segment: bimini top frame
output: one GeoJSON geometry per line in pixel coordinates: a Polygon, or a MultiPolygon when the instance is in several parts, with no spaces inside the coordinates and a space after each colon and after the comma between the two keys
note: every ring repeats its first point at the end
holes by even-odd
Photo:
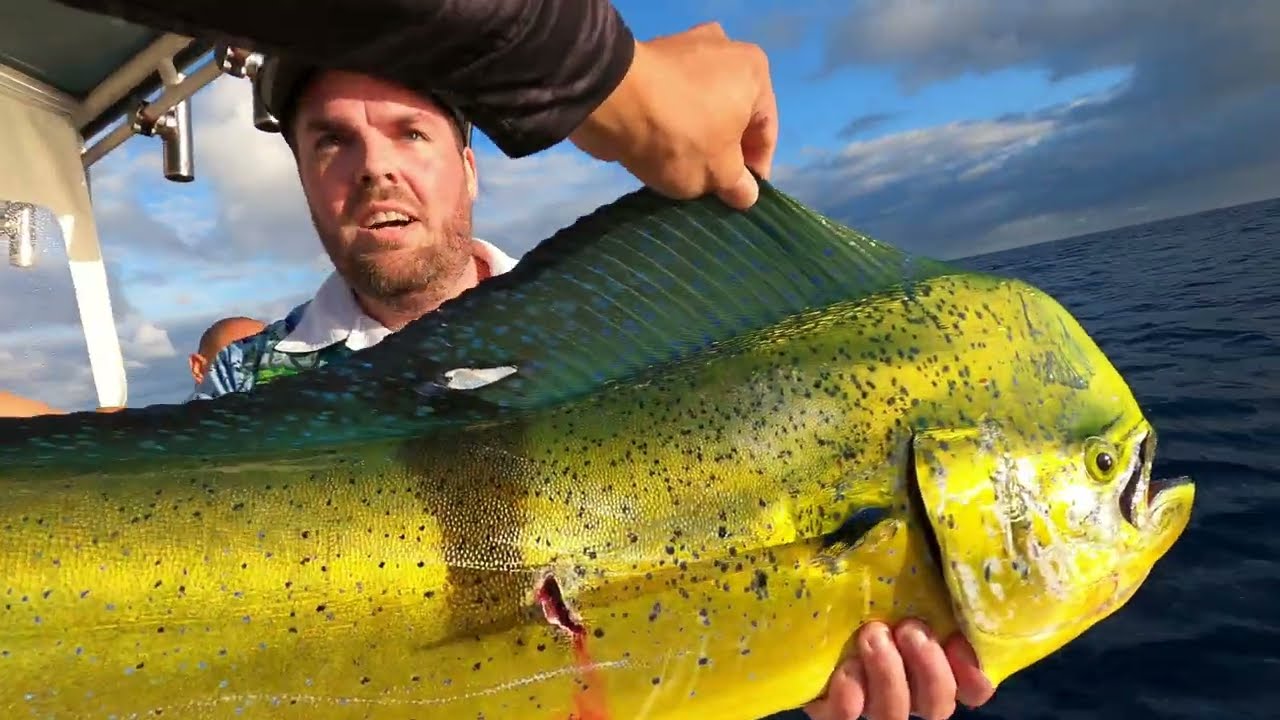
{"type": "Polygon", "coordinates": [[[0,4],[0,244],[9,241],[9,271],[32,266],[38,255],[42,212],[55,218],[65,242],[99,406],[120,407],[127,403],[127,384],[92,207],[87,170],[136,134],[160,139],[165,178],[189,183],[194,177],[189,98],[222,74],[253,78],[262,56],[79,11],[48,0],[6,0],[0,4]]]}

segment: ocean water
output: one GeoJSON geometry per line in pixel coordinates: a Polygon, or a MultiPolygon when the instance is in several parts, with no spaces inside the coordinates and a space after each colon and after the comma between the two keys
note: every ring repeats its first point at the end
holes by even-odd
{"type": "MultiPolygon", "coordinates": [[[[1017,720],[1280,719],[1280,198],[968,259],[961,265],[1025,279],[1054,295],[1077,316],[1127,379],[1160,436],[1154,476],[1191,475],[1197,483],[1197,503],[1189,528],[1128,605],[1058,653],[1005,682],[990,703],[975,711],[960,710],[955,718],[1017,720]]],[[[802,718],[801,713],[786,713],[773,720],[802,718]]]]}

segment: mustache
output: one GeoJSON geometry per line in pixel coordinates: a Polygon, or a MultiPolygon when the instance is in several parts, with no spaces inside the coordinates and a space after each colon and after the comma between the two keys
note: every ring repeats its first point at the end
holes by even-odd
{"type": "Polygon", "coordinates": [[[353,222],[371,203],[393,201],[408,207],[419,207],[420,203],[406,191],[396,186],[389,185],[365,186],[361,185],[348,196],[343,217],[344,222],[353,222]]]}

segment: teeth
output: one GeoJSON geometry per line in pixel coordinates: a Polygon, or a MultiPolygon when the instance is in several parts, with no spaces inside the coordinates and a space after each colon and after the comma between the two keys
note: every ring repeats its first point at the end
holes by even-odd
{"type": "Polygon", "coordinates": [[[1138,527],[1144,527],[1149,506],[1148,497],[1150,477],[1144,468],[1139,467],[1140,476],[1131,500],[1131,516],[1138,527]]]}
{"type": "Polygon", "coordinates": [[[364,223],[364,227],[369,228],[383,224],[395,222],[410,222],[411,218],[402,213],[393,211],[383,211],[372,214],[364,223]]]}
{"type": "Polygon", "coordinates": [[[1129,513],[1134,525],[1139,528],[1145,527],[1150,508],[1149,493],[1151,468],[1149,464],[1150,456],[1150,450],[1148,446],[1149,438],[1143,438],[1138,445],[1131,465],[1130,474],[1137,473],[1137,479],[1130,500],[1129,513]]]}

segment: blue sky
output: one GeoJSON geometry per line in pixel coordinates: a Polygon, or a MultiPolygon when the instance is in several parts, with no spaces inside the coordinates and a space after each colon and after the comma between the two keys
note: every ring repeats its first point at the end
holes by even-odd
{"type": "MultiPolygon", "coordinates": [[[[1118,0],[1112,4],[1059,0],[1012,4],[1002,0],[860,0],[795,4],[746,0],[620,0],[615,4],[642,40],[716,19],[732,37],[759,42],[769,54],[782,123],[774,180],[781,188],[833,218],[907,249],[945,258],[976,254],[1280,195],[1280,44],[1280,2],[1241,0],[1221,6],[1197,0],[1118,0]]],[[[197,181],[185,186],[160,176],[158,142],[136,137],[93,169],[98,224],[107,256],[135,402],[180,401],[189,386],[183,365],[200,332],[215,318],[238,313],[274,320],[313,291],[331,269],[311,229],[289,155],[281,140],[251,127],[247,81],[223,77],[194,99],[197,181]]],[[[623,171],[588,159],[568,144],[513,162],[477,133],[481,194],[476,210],[476,233],[515,256],[576,218],[636,186],[623,171]]],[[[92,404],[73,305],[57,300],[37,303],[30,322],[61,328],[61,336],[22,359],[0,361],[0,386],[71,408],[92,404]]],[[[28,301],[37,284],[59,298],[69,293],[69,280],[55,247],[38,273],[14,280],[0,276],[0,303],[28,301]]],[[[23,329],[0,318],[0,336],[23,329]]]]}
{"type": "Polygon", "coordinates": [[[841,134],[853,118],[888,115],[862,138],[958,121],[991,118],[1057,104],[1109,88],[1127,77],[1127,68],[1112,68],[1053,82],[1046,71],[1036,68],[1015,68],[981,76],[968,75],[912,92],[900,85],[892,65],[826,69],[823,24],[852,3],[810,2],[802,14],[790,15],[787,10],[798,3],[757,1],[705,0],[701,2],[624,0],[615,3],[637,36],[646,38],[717,20],[731,37],[758,42],[769,52],[771,72],[782,118],[778,155],[781,162],[798,162],[805,147],[834,147],[848,139],[841,134]]]}

